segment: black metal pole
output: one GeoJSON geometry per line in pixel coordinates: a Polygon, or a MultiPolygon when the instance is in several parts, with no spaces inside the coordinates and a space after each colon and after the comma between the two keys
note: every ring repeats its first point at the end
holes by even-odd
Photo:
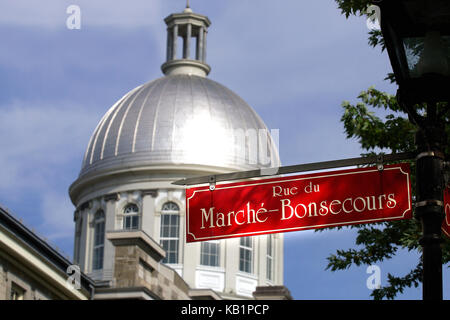
{"type": "Polygon", "coordinates": [[[444,216],[443,198],[444,182],[444,157],[441,150],[445,135],[439,122],[433,115],[434,107],[429,108],[425,127],[420,129],[416,137],[416,141],[419,153],[416,159],[416,205],[415,216],[422,222],[422,236],[420,243],[423,249],[422,257],[423,271],[422,279],[423,291],[423,300],[443,300],[442,272],[441,227],[444,216]]]}
{"type": "Polygon", "coordinates": [[[431,153],[420,153],[416,163],[416,176],[417,198],[415,215],[422,223],[422,229],[423,233],[420,242],[423,249],[422,257],[423,271],[422,286],[423,284],[423,300],[443,300],[442,290],[442,275],[441,228],[443,217],[443,208],[442,189],[440,181],[443,175],[442,170],[443,161],[440,157],[436,156],[431,153]]]}

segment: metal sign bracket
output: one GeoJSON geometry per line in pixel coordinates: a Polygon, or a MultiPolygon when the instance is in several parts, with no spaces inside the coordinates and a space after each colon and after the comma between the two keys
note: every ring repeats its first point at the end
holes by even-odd
{"type": "Polygon", "coordinates": [[[377,157],[377,167],[378,171],[383,171],[384,169],[384,162],[383,155],[381,152],[377,157]]]}
{"type": "Polygon", "coordinates": [[[175,185],[186,186],[204,184],[210,183],[210,191],[215,190],[216,182],[242,180],[254,178],[280,175],[311,171],[354,166],[369,165],[377,165],[378,170],[383,170],[385,163],[400,161],[411,160],[415,159],[417,154],[413,152],[407,152],[403,153],[384,154],[369,156],[321,162],[284,166],[276,168],[268,168],[273,170],[263,169],[265,170],[258,169],[246,171],[242,171],[213,175],[188,178],[172,182],[175,185]]]}
{"type": "Polygon", "coordinates": [[[209,187],[210,191],[214,191],[215,190],[216,182],[216,177],[215,175],[211,175],[210,177],[209,175],[209,187]]]}

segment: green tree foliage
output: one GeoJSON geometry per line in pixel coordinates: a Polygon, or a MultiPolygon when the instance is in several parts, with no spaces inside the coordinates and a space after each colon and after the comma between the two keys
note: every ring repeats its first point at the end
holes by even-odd
{"type": "MultiPolygon", "coordinates": [[[[376,90],[373,86],[359,94],[357,103],[353,104],[347,101],[342,103],[344,113],[341,119],[344,125],[345,131],[348,139],[357,139],[361,146],[368,154],[372,154],[379,149],[387,150],[393,153],[415,151],[414,135],[417,129],[408,119],[407,115],[397,103],[395,96],[376,90]],[[383,118],[376,114],[384,114],[383,118]]],[[[350,226],[346,228],[358,229],[355,241],[358,249],[338,250],[327,258],[328,262],[327,269],[334,271],[347,269],[352,266],[377,264],[393,258],[400,249],[421,252],[419,241],[421,234],[421,223],[415,219],[407,220],[350,226]]],[[[417,265],[412,267],[409,273],[402,275],[394,275],[389,273],[387,277],[387,284],[379,289],[374,289],[371,295],[375,299],[393,299],[407,287],[418,287],[421,282],[422,264],[419,260],[417,265]]],[[[371,3],[367,0],[335,0],[342,12],[347,18],[352,15],[361,16],[366,14],[367,7],[371,3]]],[[[384,50],[384,44],[381,31],[369,31],[369,44],[374,47],[379,46],[384,50]]],[[[443,263],[448,264],[450,260],[450,240],[445,238],[442,245],[443,263]]],[[[449,112],[441,112],[446,124],[447,137],[450,137],[450,125],[449,112]]],[[[450,158],[450,147],[445,149],[446,159],[450,158]]],[[[395,81],[394,76],[390,73],[385,79],[395,81]]],[[[416,106],[417,110],[423,113],[425,109],[423,106],[416,106]]],[[[439,108],[443,110],[449,110],[448,106],[441,104],[439,108]]],[[[413,193],[415,182],[413,175],[412,179],[413,193]]],[[[414,163],[411,163],[413,174],[415,170],[414,163]]],[[[449,139],[447,146],[450,146],[449,139]]]]}

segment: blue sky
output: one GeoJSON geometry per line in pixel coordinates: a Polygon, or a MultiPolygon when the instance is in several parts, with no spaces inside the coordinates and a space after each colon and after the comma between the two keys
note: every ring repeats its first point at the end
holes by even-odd
{"type": "MultiPolygon", "coordinates": [[[[78,175],[85,148],[97,123],[110,106],[130,90],[143,83],[161,76],[160,66],[165,58],[166,29],[163,18],[184,8],[184,0],[129,0],[125,1],[49,0],[34,1],[16,0],[3,0],[0,12],[0,36],[2,43],[0,54],[0,178],[0,203],[10,209],[27,224],[71,256],[73,241],[73,207],[68,196],[68,188],[78,175]],[[81,30],[71,30],[66,27],[66,8],[73,3],[81,8],[81,30]]],[[[357,141],[347,140],[340,120],[343,100],[355,101],[359,92],[374,84],[377,89],[395,93],[396,88],[383,80],[390,69],[388,55],[368,46],[365,17],[344,19],[333,0],[311,1],[228,0],[218,1],[191,0],[193,11],[209,16],[212,24],[209,30],[207,62],[213,67],[209,77],[223,84],[238,94],[259,113],[269,128],[280,130],[280,156],[284,165],[357,157],[361,152],[357,141]]],[[[345,230],[315,233],[311,231],[285,233],[285,284],[296,299],[370,299],[365,266],[337,272],[325,271],[327,256],[339,249],[354,247],[355,231],[345,230]]],[[[403,274],[415,267],[418,257],[417,253],[402,252],[391,261],[380,265],[383,285],[387,282],[387,273],[403,274]]],[[[404,291],[402,299],[421,299],[421,287],[404,291]]],[[[444,298],[450,298],[450,272],[444,267],[444,298]]]]}

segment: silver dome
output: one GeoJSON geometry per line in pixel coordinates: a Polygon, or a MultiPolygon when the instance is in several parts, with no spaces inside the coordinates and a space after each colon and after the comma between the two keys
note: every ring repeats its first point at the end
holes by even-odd
{"type": "Polygon", "coordinates": [[[191,164],[212,166],[235,170],[248,170],[256,168],[279,166],[279,155],[271,136],[265,141],[260,137],[256,143],[254,138],[259,134],[267,132],[267,128],[262,120],[249,105],[229,89],[210,79],[194,75],[180,74],[165,76],[133,89],[109,109],[97,126],[89,142],[83,161],[80,177],[93,173],[120,170],[142,166],[191,164]],[[259,155],[255,160],[255,149],[259,155]]]}

